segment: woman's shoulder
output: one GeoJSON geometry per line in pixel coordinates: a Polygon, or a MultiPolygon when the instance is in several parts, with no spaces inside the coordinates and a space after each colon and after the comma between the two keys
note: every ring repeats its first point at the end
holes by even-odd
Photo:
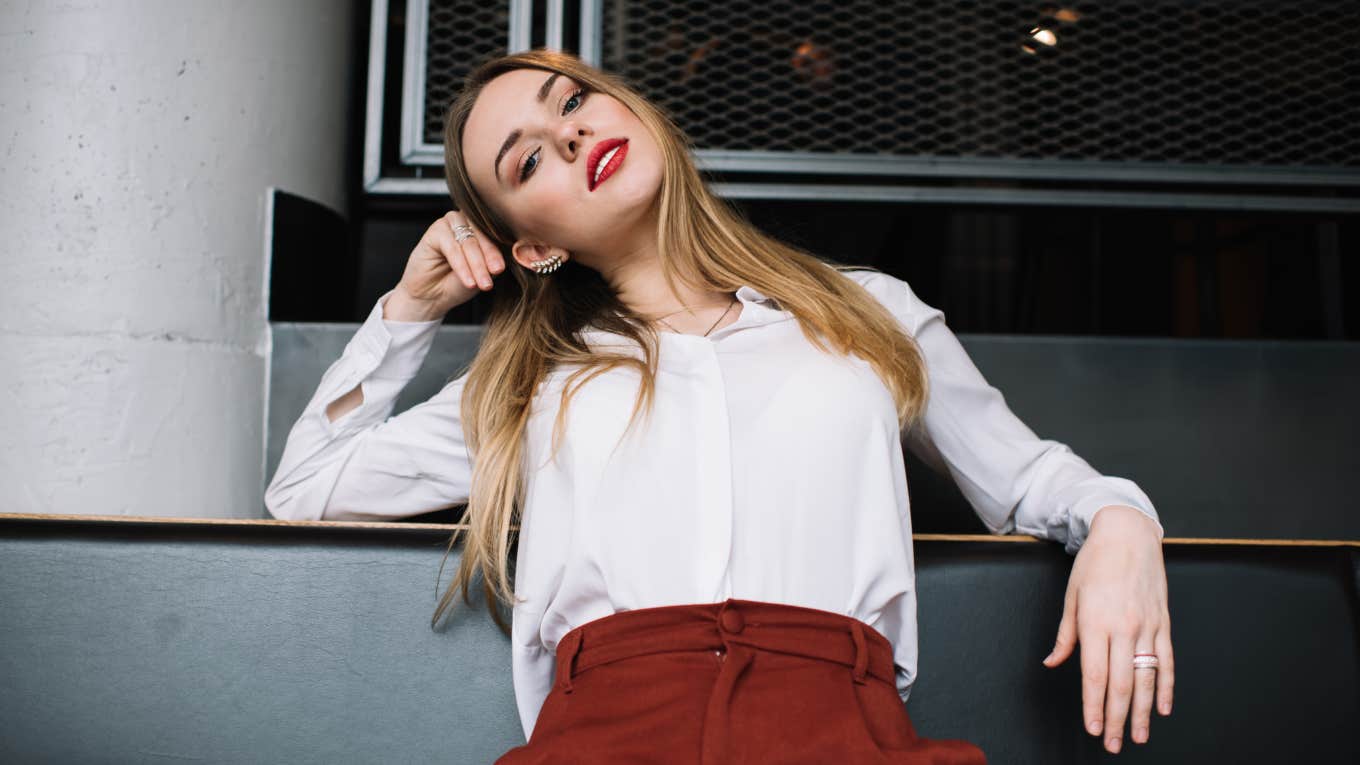
{"type": "Polygon", "coordinates": [[[933,320],[944,321],[945,315],[942,310],[922,300],[906,280],[873,268],[857,267],[843,267],[838,269],[847,277],[859,283],[893,315],[899,320],[911,335],[916,336],[924,324],[933,320]]]}
{"type": "Polygon", "coordinates": [[[878,285],[883,277],[888,277],[889,275],[875,268],[864,266],[838,266],[837,271],[848,278],[868,288],[872,285],[878,285]]]}
{"type": "Polygon", "coordinates": [[[852,267],[838,267],[840,273],[859,284],[868,292],[892,312],[900,316],[911,312],[916,296],[906,281],[872,267],[854,266],[852,267]]]}
{"type": "Polygon", "coordinates": [[[844,275],[871,290],[885,291],[898,290],[907,287],[907,282],[897,277],[871,266],[838,266],[837,270],[844,275]]]}

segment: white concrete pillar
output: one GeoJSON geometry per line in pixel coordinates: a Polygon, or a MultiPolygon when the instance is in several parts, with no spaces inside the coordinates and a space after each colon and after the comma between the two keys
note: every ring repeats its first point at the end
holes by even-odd
{"type": "Polygon", "coordinates": [[[34,2],[0,0],[0,432],[0,512],[262,518],[265,390],[270,347],[265,303],[264,210],[267,187],[278,186],[344,211],[349,104],[356,96],[353,0],[209,0],[34,2]]]}

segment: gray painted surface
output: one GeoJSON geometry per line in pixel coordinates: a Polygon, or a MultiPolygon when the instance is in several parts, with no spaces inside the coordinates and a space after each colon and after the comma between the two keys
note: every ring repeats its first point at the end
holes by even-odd
{"type": "MultiPolygon", "coordinates": [[[[267,415],[268,431],[266,485],[276,469],[289,431],[313,396],[324,372],[338,359],[360,325],[351,323],[305,323],[277,322],[272,324],[273,340],[270,403],[267,415]]],[[[440,329],[420,372],[407,386],[397,400],[394,415],[433,396],[464,365],[470,363],[480,343],[481,328],[444,325],[440,329]]],[[[260,502],[258,518],[273,518],[260,502]]]]}
{"type": "MultiPolygon", "coordinates": [[[[75,536],[7,538],[0,520],[0,599],[5,615],[0,624],[0,761],[12,763],[132,763],[186,761],[205,763],[489,763],[521,733],[509,677],[510,643],[483,612],[460,611],[439,633],[431,629],[437,575],[444,548],[433,535],[376,537],[266,528],[260,533],[185,528],[149,532],[106,526],[75,536]]],[[[448,560],[439,587],[447,587],[458,558],[448,560]]]]}
{"type": "MultiPolygon", "coordinates": [[[[1353,512],[1352,480],[1360,474],[1360,395],[1360,344],[1324,341],[1260,341],[962,335],[960,339],[988,381],[1003,392],[1011,409],[1041,437],[1063,441],[1102,473],[1133,479],[1149,494],[1170,536],[1218,537],[1360,539],[1360,516],[1353,512]]],[[[289,429],[313,394],[321,375],[339,356],[357,324],[274,324],[274,363],[269,420],[269,471],[271,477],[289,429]]],[[[951,482],[908,455],[915,532],[986,532],[951,482]]],[[[429,397],[475,353],[481,328],[443,325],[424,367],[397,402],[397,413],[429,397]]]]}
{"type": "Polygon", "coordinates": [[[964,341],[982,371],[1007,397],[1012,409],[1040,435],[1066,442],[1100,471],[1136,480],[1157,506],[1168,535],[1196,537],[1318,538],[1360,540],[1360,515],[1356,515],[1353,482],[1360,473],[1360,342],[1296,341],[1176,340],[987,337],[973,336],[964,341]]]}
{"type": "Polygon", "coordinates": [[[0,418],[8,429],[0,444],[0,479],[7,488],[7,512],[253,517],[262,500],[269,333],[266,314],[265,198],[269,186],[284,188],[344,210],[345,155],[351,87],[349,62],[354,54],[352,0],[136,3],[96,0],[78,3],[0,2],[4,68],[0,88],[0,232],[0,418]]]}
{"type": "MultiPolygon", "coordinates": [[[[0,761],[17,763],[260,762],[317,763],[431,762],[486,763],[523,740],[509,675],[510,645],[483,610],[461,610],[436,633],[429,626],[447,534],[429,529],[370,530],[331,526],[166,524],[159,527],[86,521],[28,522],[0,518],[0,689],[0,761]]],[[[1360,715],[1360,663],[1354,579],[1360,558],[1349,548],[1170,545],[1165,549],[1177,676],[1172,717],[1153,716],[1150,745],[1126,744],[1120,762],[1357,762],[1360,749],[1352,727],[1360,715]]],[[[1110,762],[1099,742],[1082,731],[1080,655],[1049,671],[1039,663],[1053,644],[1072,561],[1057,544],[918,541],[916,549],[920,612],[919,676],[906,707],[921,736],[974,740],[997,764],[1110,762]]],[[[457,553],[448,560],[440,586],[447,586],[457,553]]]]}

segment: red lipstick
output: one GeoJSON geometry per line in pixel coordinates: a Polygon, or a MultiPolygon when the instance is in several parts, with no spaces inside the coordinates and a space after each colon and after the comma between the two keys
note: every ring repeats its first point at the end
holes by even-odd
{"type": "Polygon", "coordinates": [[[617,147],[618,148],[600,174],[598,181],[600,184],[611,175],[621,164],[627,152],[627,138],[612,138],[599,141],[590,152],[586,166],[588,189],[593,192],[598,185],[595,175],[597,166],[605,154],[617,147]]]}

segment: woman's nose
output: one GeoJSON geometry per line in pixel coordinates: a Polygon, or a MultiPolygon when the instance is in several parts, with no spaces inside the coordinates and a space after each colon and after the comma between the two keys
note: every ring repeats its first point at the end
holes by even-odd
{"type": "Polygon", "coordinates": [[[565,148],[568,157],[574,157],[584,149],[585,143],[585,138],[589,132],[587,128],[580,126],[571,124],[563,125],[561,135],[562,139],[560,142],[565,148]]]}

